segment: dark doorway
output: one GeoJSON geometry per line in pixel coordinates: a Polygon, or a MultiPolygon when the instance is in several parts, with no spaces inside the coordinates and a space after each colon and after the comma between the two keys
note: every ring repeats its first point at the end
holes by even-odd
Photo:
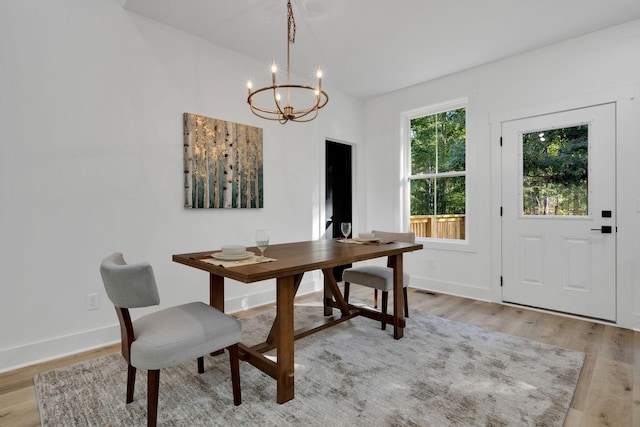
{"type": "MultiPolygon", "coordinates": [[[[331,238],[342,237],[339,225],[343,222],[352,222],[352,146],[331,141],[326,141],[326,155],[325,166],[326,184],[325,209],[327,221],[326,222],[326,238],[331,238]]],[[[334,275],[337,281],[342,280],[342,271],[350,266],[334,267],[334,275]]]]}

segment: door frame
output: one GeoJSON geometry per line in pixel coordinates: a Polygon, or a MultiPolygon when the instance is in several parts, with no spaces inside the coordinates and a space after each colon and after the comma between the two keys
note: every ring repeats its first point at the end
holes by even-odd
{"type": "MultiPolygon", "coordinates": [[[[502,229],[501,225],[502,187],[502,162],[500,142],[503,122],[529,117],[612,103],[616,105],[616,122],[615,127],[617,138],[616,144],[620,146],[620,135],[624,133],[621,127],[621,122],[629,123],[630,117],[626,116],[620,117],[621,105],[627,113],[630,109],[628,105],[640,95],[640,87],[636,85],[629,85],[574,96],[570,98],[534,103],[528,106],[491,113],[489,115],[491,150],[491,251],[490,255],[491,273],[490,293],[492,301],[502,304],[502,289],[501,285],[502,269],[502,229]]],[[[622,325],[634,323],[631,297],[633,283],[622,283],[620,279],[620,257],[616,258],[617,293],[616,298],[617,308],[617,323],[622,325]]],[[[620,195],[620,187],[616,185],[616,205],[614,209],[619,213],[620,195]]],[[[621,238],[616,238],[616,253],[620,253],[621,238]]],[[[616,165],[619,165],[620,150],[616,151],[616,165]]],[[[615,179],[619,182],[619,172],[616,166],[615,179]]]]}

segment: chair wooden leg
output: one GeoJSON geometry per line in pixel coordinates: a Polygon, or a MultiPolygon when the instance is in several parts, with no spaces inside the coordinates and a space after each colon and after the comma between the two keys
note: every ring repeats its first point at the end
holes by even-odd
{"type": "Polygon", "coordinates": [[[378,308],[378,290],[376,289],[374,289],[374,308],[378,308]]]}
{"type": "Polygon", "coordinates": [[[403,288],[404,300],[404,311],[405,317],[409,317],[408,298],[407,286],[403,288]]]}
{"type": "MultiPolygon", "coordinates": [[[[383,314],[387,314],[388,300],[388,291],[382,291],[382,307],[381,311],[383,314]]],[[[386,330],[386,322],[382,320],[382,324],[381,328],[382,330],[386,330]]]]}
{"type": "Polygon", "coordinates": [[[148,370],[148,386],[147,407],[148,405],[147,423],[148,427],[155,427],[157,422],[158,400],[159,384],[160,370],[148,370]]]}
{"type": "Polygon", "coordinates": [[[241,404],[241,392],[240,383],[239,364],[238,343],[228,347],[230,362],[231,373],[233,393],[234,399],[234,405],[237,406],[241,404]]]}
{"type": "Polygon", "coordinates": [[[128,365],[127,382],[126,403],[131,403],[133,400],[135,386],[136,372],[136,368],[130,365],[130,364],[128,365]]]}
{"type": "Polygon", "coordinates": [[[197,358],[197,361],[198,373],[201,374],[204,372],[204,356],[197,358]]]}
{"type": "Polygon", "coordinates": [[[348,304],[350,288],[350,283],[348,282],[344,282],[344,291],[343,295],[345,302],[347,302],[348,304]]]}

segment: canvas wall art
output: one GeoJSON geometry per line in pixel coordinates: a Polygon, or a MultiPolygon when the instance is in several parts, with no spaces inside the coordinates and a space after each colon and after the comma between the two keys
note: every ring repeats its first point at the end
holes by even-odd
{"type": "Polygon", "coordinates": [[[231,122],[184,112],[184,207],[189,208],[263,208],[263,133],[261,128],[231,122]]]}

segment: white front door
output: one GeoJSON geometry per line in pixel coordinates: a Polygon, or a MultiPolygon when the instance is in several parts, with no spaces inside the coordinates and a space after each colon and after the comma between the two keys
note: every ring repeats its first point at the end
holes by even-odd
{"type": "Polygon", "coordinates": [[[616,272],[615,151],[616,145],[615,122],[615,105],[614,103],[502,122],[502,297],[504,301],[612,321],[616,321],[616,272]]]}

